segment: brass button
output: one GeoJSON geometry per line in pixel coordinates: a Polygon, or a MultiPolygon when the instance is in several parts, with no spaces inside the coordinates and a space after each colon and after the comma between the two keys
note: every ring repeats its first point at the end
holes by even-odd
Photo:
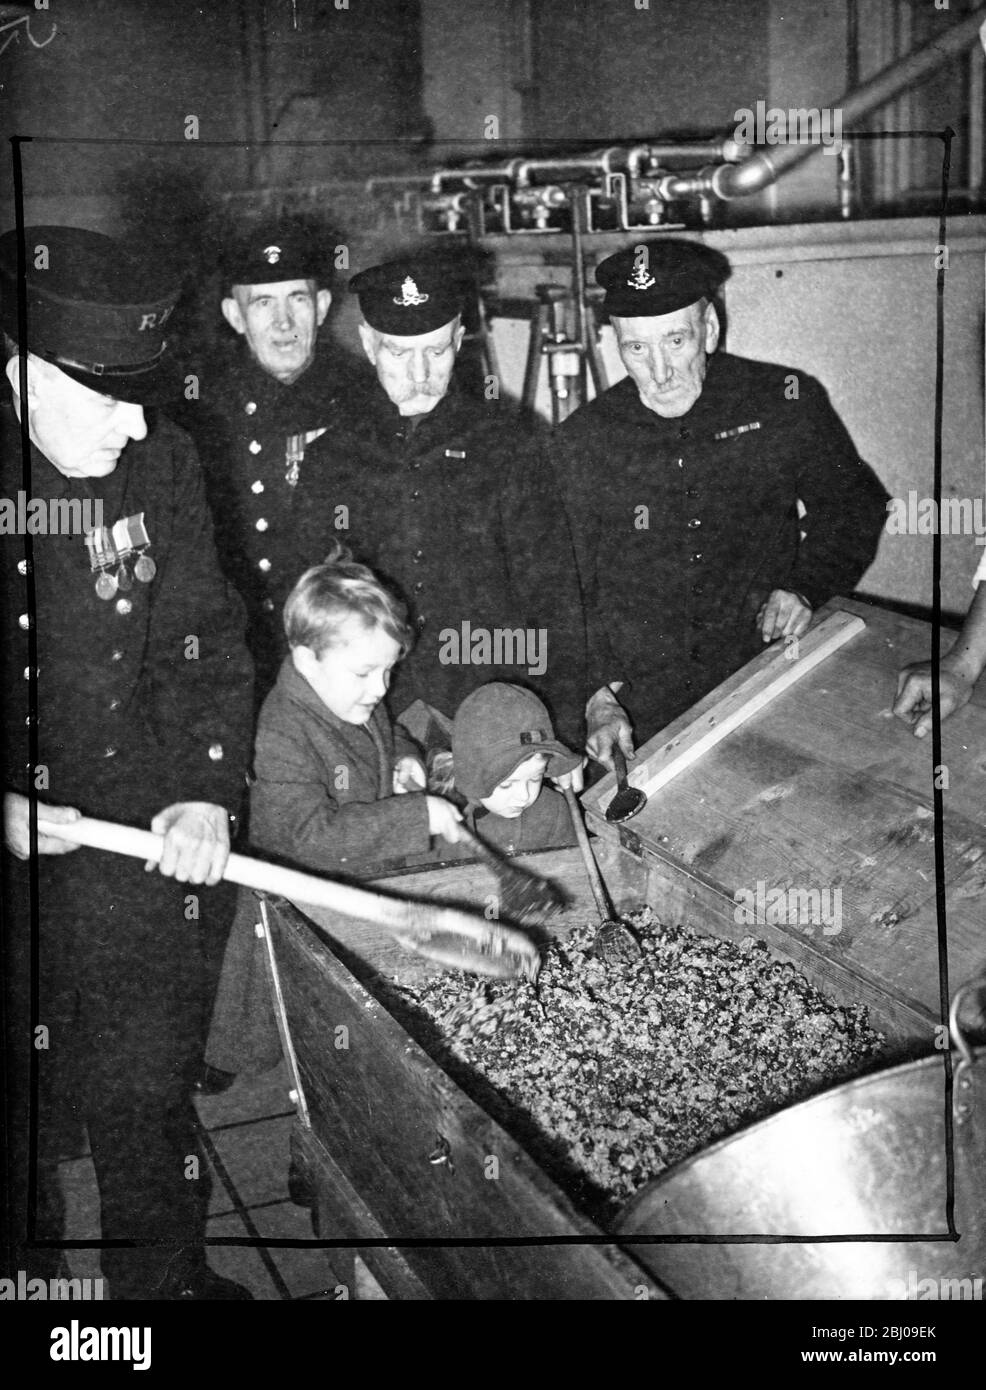
{"type": "Polygon", "coordinates": [[[26,559],[22,559],[18,561],[17,566],[18,573],[24,576],[28,573],[28,568],[26,559]]]}
{"type": "Polygon", "coordinates": [[[263,602],[262,607],[265,612],[272,612],[275,606],[273,600],[267,597],[263,602]]]}
{"type": "Polygon", "coordinates": [[[260,479],[254,481],[251,487],[251,492],[258,495],[264,492],[264,484],[260,479]]]}
{"type": "Polygon", "coordinates": [[[123,649],[115,649],[111,655],[111,660],[115,662],[122,660],[124,653],[123,649]]]}
{"type": "Polygon", "coordinates": [[[266,518],[260,517],[255,524],[255,529],[261,532],[265,532],[268,528],[269,524],[266,518]]]}
{"type": "Polygon", "coordinates": [[[132,602],[126,598],[120,598],[116,604],[116,611],[123,616],[129,615],[132,610],[132,602]]]}
{"type": "Polygon", "coordinates": [[[257,404],[253,401],[248,401],[244,407],[246,415],[251,416],[257,412],[257,404]]]}
{"type": "Polygon", "coordinates": [[[30,628],[31,624],[30,616],[26,613],[19,615],[18,621],[19,625],[23,630],[27,630],[30,628]]]}
{"type": "Polygon", "coordinates": [[[687,524],[689,529],[695,529],[701,526],[702,523],[700,518],[691,518],[687,524]]]}
{"type": "Polygon", "coordinates": [[[266,573],[270,571],[272,567],[271,561],[267,558],[263,558],[258,561],[258,568],[262,573],[266,573]]]}
{"type": "Polygon", "coordinates": [[[208,750],[208,757],[214,762],[222,760],[224,753],[223,746],[219,743],[213,743],[208,750]]]}
{"type": "Polygon", "coordinates": [[[254,455],[259,454],[262,450],[262,446],[258,441],[254,440],[248,444],[249,452],[254,455]]]}

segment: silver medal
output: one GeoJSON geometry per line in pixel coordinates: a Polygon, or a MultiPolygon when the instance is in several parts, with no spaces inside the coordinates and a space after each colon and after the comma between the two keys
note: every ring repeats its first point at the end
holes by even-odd
{"type": "Polygon", "coordinates": [[[134,574],[138,581],[142,583],[149,583],[154,577],[156,573],[156,564],[147,554],[141,554],[137,559],[134,565],[134,574]]]}

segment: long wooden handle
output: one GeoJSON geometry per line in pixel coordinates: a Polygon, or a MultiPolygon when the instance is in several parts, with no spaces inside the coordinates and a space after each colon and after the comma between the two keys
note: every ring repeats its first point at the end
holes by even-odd
{"type": "MultiPolygon", "coordinates": [[[[449,933],[481,943],[489,941],[491,924],[464,911],[442,905],[390,898],[372,891],[233,853],[229,856],[223,877],[230,882],[285,898],[296,903],[323,907],[349,917],[367,921],[408,940],[426,940],[434,934],[449,933]]],[[[38,832],[77,844],[156,862],[162,857],[163,835],[107,821],[83,817],[73,822],[57,823],[42,820],[43,808],[39,808],[38,832]]],[[[507,948],[527,952],[531,945],[528,937],[500,924],[497,928],[507,948]]]]}
{"type": "Polygon", "coordinates": [[[584,863],[599,915],[604,920],[611,920],[614,914],[606,889],[601,877],[588,836],[579,804],[574,792],[569,786],[564,791],[577,841],[584,863]]]}

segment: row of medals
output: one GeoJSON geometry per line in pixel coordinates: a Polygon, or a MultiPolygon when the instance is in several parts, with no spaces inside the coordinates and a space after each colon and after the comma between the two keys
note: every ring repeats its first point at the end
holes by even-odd
{"type": "Polygon", "coordinates": [[[95,581],[95,591],[100,599],[109,600],[119,591],[126,592],[132,588],[133,577],[142,583],[149,583],[156,575],[156,565],[153,559],[145,553],[141,552],[133,564],[133,572],[132,576],[125,560],[121,559],[115,572],[105,568],[101,569],[95,581]]]}

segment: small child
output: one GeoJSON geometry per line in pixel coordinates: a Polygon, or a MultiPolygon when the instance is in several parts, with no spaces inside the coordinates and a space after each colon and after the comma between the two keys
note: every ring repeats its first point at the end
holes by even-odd
{"type": "Polygon", "coordinates": [[[288,597],[283,622],[290,650],[260,713],[255,749],[255,781],[250,802],[250,840],[255,847],[306,868],[354,873],[428,851],[432,835],[456,842],[459,812],[444,798],[424,794],[425,775],[416,746],[392,724],[384,700],[394,665],[408,652],[413,637],[402,602],[386,590],[369,569],[354,562],[339,544],[326,563],[306,571],[288,597]]]}
{"type": "Polygon", "coordinates": [[[574,843],[574,832],[564,796],[542,784],[546,775],[557,778],[581,768],[583,759],[556,739],[547,708],[534,693],[520,686],[502,682],[490,682],[471,693],[459,706],[453,725],[452,758],[455,790],[466,798],[466,818],[484,840],[510,855],[574,843]]]}
{"type": "MultiPolygon", "coordinates": [[[[413,640],[404,605],[384,588],[369,569],[355,563],[339,545],[323,565],[307,570],[285,601],[284,620],[290,651],[261,709],[255,747],[255,781],[250,797],[250,842],[256,849],[304,868],[364,877],[427,851],[435,834],[453,843],[459,838],[460,811],[441,797],[424,794],[425,774],[415,744],[392,725],[383,702],[392,669],[413,640]]],[[[262,948],[255,935],[256,906],[253,895],[242,888],[220,976],[206,1053],[208,1066],[227,1073],[262,1072],[280,1061],[281,1045],[271,1004],[262,948]]]]}

